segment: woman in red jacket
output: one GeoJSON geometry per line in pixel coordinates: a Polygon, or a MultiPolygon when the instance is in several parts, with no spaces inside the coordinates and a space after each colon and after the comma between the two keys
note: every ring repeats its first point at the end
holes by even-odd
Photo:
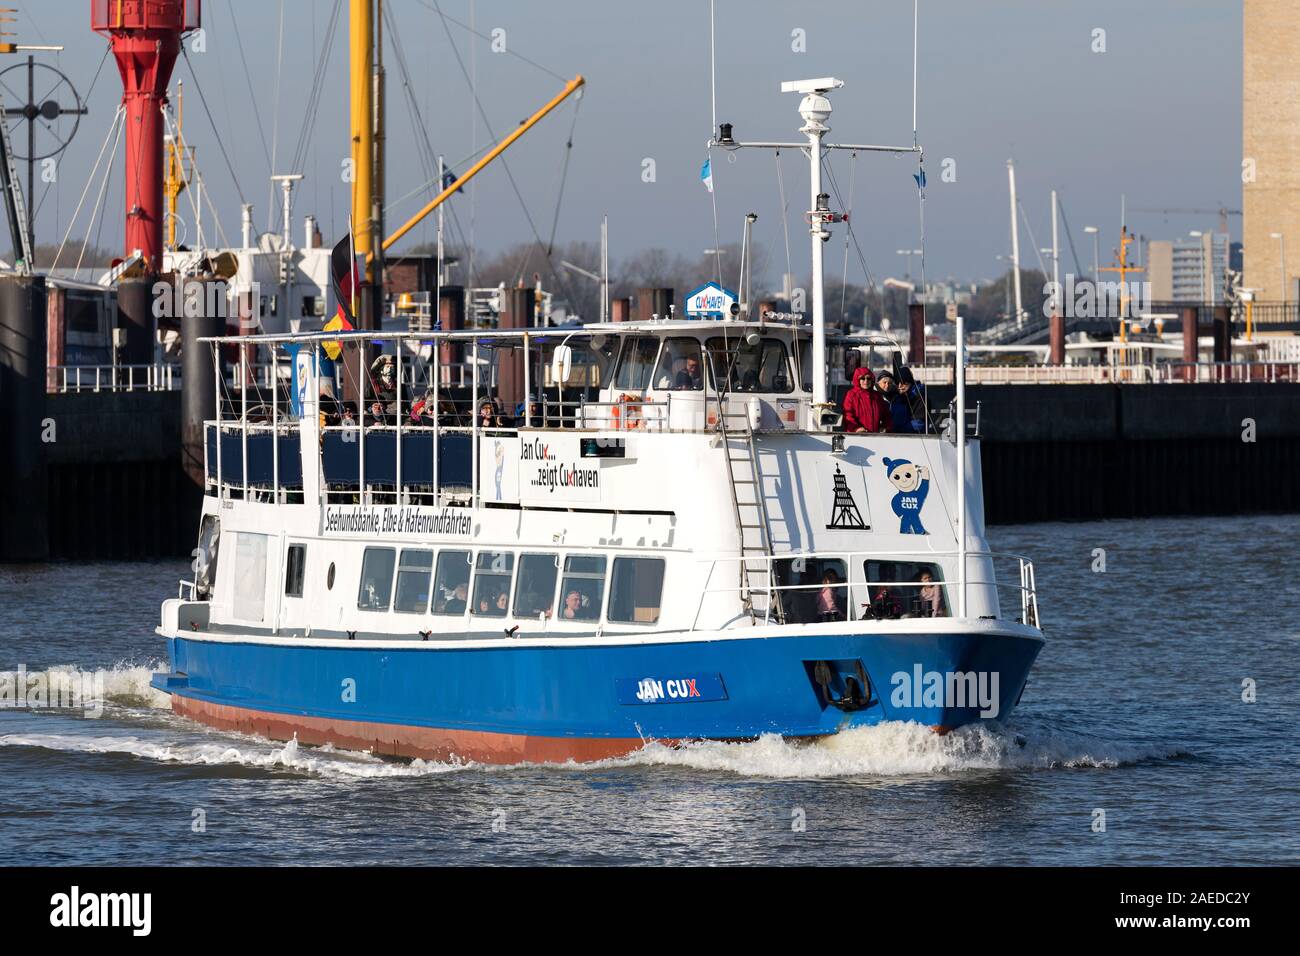
{"type": "Polygon", "coordinates": [[[846,432],[860,432],[883,433],[887,431],[890,417],[889,407],[883,397],[875,387],[875,376],[869,368],[864,366],[856,369],[853,374],[853,385],[844,398],[844,428],[846,432]]]}

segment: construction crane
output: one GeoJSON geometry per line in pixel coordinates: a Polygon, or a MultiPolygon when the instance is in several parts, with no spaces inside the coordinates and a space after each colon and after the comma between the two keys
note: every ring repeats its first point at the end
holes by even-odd
{"type": "Polygon", "coordinates": [[[1219,233],[1228,234],[1228,216],[1242,216],[1241,210],[1221,206],[1217,209],[1195,208],[1145,208],[1137,209],[1138,212],[1154,213],[1166,215],[1219,215],[1219,233]]]}
{"type": "Polygon", "coordinates": [[[189,186],[193,174],[195,158],[195,148],[184,143],[183,138],[183,83],[177,82],[177,109],[176,134],[164,134],[164,170],[163,189],[166,211],[165,227],[166,231],[165,248],[176,250],[176,235],[178,196],[189,186]]]}

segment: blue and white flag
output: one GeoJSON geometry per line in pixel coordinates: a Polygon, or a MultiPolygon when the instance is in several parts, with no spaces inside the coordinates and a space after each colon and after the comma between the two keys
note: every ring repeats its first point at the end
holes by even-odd
{"type": "Polygon", "coordinates": [[[312,343],[285,343],[283,347],[289,356],[292,373],[292,384],[289,395],[292,416],[299,420],[302,416],[304,404],[314,397],[308,391],[312,381],[312,373],[315,372],[317,393],[333,394],[334,363],[320,352],[312,343]]]}
{"type": "Polygon", "coordinates": [[[711,193],[713,190],[713,180],[711,168],[711,159],[706,159],[701,169],[701,180],[704,184],[707,190],[711,193]]]}

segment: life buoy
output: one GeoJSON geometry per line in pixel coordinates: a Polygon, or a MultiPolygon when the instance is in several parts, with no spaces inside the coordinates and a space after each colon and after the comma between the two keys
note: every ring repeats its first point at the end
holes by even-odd
{"type": "Polygon", "coordinates": [[[641,398],[637,396],[626,394],[620,395],[616,403],[611,407],[612,427],[616,430],[633,430],[642,428],[644,423],[641,414],[641,398]]]}

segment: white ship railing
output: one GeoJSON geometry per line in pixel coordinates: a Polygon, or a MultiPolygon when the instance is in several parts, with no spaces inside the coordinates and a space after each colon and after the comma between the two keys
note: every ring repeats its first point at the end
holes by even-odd
{"type": "MultiPolygon", "coordinates": [[[[967,384],[979,385],[1024,384],[1117,384],[1238,383],[1275,383],[1300,381],[1300,362],[1274,361],[1212,362],[1190,363],[1175,361],[1160,361],[1155,363],[1054,365],[1031,364],[1019,365],[968,365],[966,373],[967,384]]],[[[953,385],[954,367],[947,366],[913,366],[912,370],[917,380],[926,385],[953,385]]]]}
{"type": "MultiPolygon", "coordinates": [[[[859,581],[850,579],[832,584],[823,583],[778,585],[774,583],[774,562],[813,561],[837,561],[849,568],[866,558],[923,563],[929,558],[960,557],[957,550],[902,553],[896,550],[843,551],[789,553],[766,556],[733,556],[711,559],[705,585],[700,594],[690,630],[696,631],[708,595],[747,592],[767,595],[762,624],[773,624],[774,598],[785,592],[833,590],[844,589],[844,621],[876,619],[860,616],[854,617],[851,612],[851,588],[862,589],[885,586],[900,592],[918,591],[924,585],[914,581],[859,581]],[[766,566],[767,586],[712,585],[717,565],[733,565],[741,562],[748,566],[766,566]]],[[[964,582],[965,587],[989,587],[1015,590],[1019,596],[1020,608],[1019,622],[1036,628],[1040,628],[1034,568],[1030,559],[1011,553],[985,550],[966,552],[966,559],[1015,560],[1018,564],[1019,584],[967,577],[964,582]]],[[[964,583],[960,580],[932,580],[929,585],[951,588],[961,587],[964,583]]],[[[953,616],[949,606],[947,617],[953,616]]]]}
{"type": "Polygon", "coordinates": [[[180,389],[180,366],[172,363],[144,364],[72,365],[50,366],[47,371],[47,391],[57,393],[150,391],[171,391],[180,389]]]}

